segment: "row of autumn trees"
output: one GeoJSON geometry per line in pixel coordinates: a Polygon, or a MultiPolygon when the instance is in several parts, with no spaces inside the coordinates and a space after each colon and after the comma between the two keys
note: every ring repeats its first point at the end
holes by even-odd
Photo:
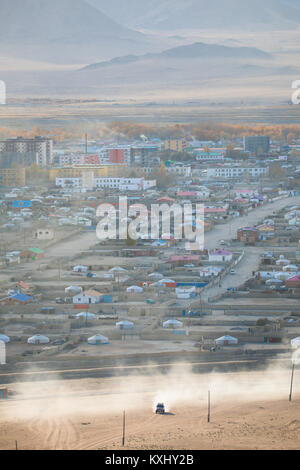
{"type": "Polygon", "coordinates": [[[279,140],[288,144],[300,138],[300,125],[294,124],[279,125],[249,124],[207,123],[189,124],[161,125],[151,125],[119,121],[115,121],[105,126],[97,124],[99,123],[77,124],[68,125],[59,128],[47,129],[35,126],[29,130],[27,129],[0,127],[0,139],[19,136],[30,138],[37,136],[48,136],[53,138],[57,142],[63,142],[72,139],[84,139],[86,131],[90,139],[122,138],[137,139],[142,135],[152,138],[157,137],[161,139],[186,137],[190,139],[194,138],[198,140],[210,140],[217,141],[223,139],[229,140],[234,139],[241,138],[246,135],[269,135],[272,139],[279,140]]]}

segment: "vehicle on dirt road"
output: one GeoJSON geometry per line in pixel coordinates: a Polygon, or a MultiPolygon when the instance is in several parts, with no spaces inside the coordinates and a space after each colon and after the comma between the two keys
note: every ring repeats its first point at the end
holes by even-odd
{"type": "Polygon", "coordinates": [[[158,414],[165,414],[165,408],[163,403],[159,403],[156,405],[156,409],[155,413],[158,414]]]}

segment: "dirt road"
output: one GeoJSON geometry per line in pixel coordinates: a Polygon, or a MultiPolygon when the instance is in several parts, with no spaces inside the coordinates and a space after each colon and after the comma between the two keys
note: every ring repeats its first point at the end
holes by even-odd
{"type": "Polygon", "coordinates": [[[43,383],[15,383],[9,387],[14,394],[13,400],[0,403],[0,449],[14,449],[16,439],[19,449],[89,449],[120,449],[122,436],[122,413],[126,410],[126,449],[298,449],[300,445],[300,379],[299,374],[295,374],[293,402],[288,401],[290,370],[273,370],[271,366],[267,371],[262,372],[221,374],[195,375],[188,370],[164,375],[159,374],[151,377],[131,376],[123,380],[119,378],[76,380],[67,383],[59,379],[43,383]],[[153,410],[157,401],[163,401],[167,409],[167,415],[155,415],[153,410]],[[207,423],[207,389],[211,389],[211,422],[207,423]]]}

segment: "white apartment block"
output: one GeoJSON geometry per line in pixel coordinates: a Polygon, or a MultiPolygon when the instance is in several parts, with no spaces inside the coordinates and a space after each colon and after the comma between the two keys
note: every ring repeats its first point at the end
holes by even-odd
{"type": "MultiPolygon", "coordinates": [[[[93,178],[93,183],[89,189],[98,188],[105,188],[114,189],[120,191],[140,191],[155,187],[156,185],[156,180],[146,180],[143,178],[119,178],[103,177],[93,178]]],[[[77,178],[56,178],[56,186],[64,188],[83,188],[83,180],[82,176],[77,178]]]]}
{"type": "Polygon", "coordinates": [[[197,154],[196,157],[196,161],[208,161],[206,162],[213,161],[224,161],[224,154],[207,153],[205,154],[197,154]]]}
{"type": "Polygon", "coordinates": [[[210,178],[228,178],[228,179],[241,177],[245,174],[247,174],[251,177],[256,178],[254,177],[267,176],[269,173],[269,167],[221,167],[219,168],[207,168],[207,177],[210,178]]]}
{"type": "Polygon", "coordinates": [[[172,174],[180,176],[189,177],[190,177],[192,173],[191,166],[181,165],[172,165],[174,166],[166,167],[166,173],[168,174],[172,174]]]}

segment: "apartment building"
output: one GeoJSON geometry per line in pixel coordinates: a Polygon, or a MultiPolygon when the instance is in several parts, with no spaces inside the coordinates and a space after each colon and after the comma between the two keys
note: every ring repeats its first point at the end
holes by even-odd
{"type": "MultiPolygon", "coordinates": [[[[149,189],[156,186],[156,180],[146,180],[143,178],[113,178],[95,177],[93,180],[93,188],[105,188],[114,189],[120,191],[140,191],[149,189]]],[[[84,178],[80,177],[81,178],[56,178],[56,186],[64,188],[83,188],[84,178]]]]}
{"type": "Polygon", "coordinates": [[[196,160],[199,161],[224,161],[224,159],[226,151],[211,151],[207,152],[205,151],[195,150],[193,152],[196,157],[196,160]]]}
{"type": "Polygon", "coordinates": [[[29,139],[21,137],[16,137],[4,141],[0,141],[0,152],[20,153],[21,154],[32,153],[36,153],[36,160],[37,164],[44,167],[47,166],[52,165],[53,161],[53,140],[45,137],[36,137],[32,139],[29,139]]]}
{"type": "Polygon", "coordinates": [[[166,173],[168,174],[186,177],[190,177],[192,173],[192,171],[191,166],[179,163],[174,165],[168,166],[166,164],[165,170],[166,168],[166,173]]]}
{"type": "Polygon", "coordinates": [[[26,172],[25,168],[2,168],[4,169],[0,169],[0,186],[11,187],[16,187],[25,186],[26,182],[26,172]]]}
{"type": "MultiPolygon", "coordinates": [[[[49,169],[49,180],[54,181],[58,178],[80,178],[84,172],[92,170],[90,165],[75,165],[73,166],[54,168],[49,169]]],[[[127,168],[125,165],[115,164],[104,164],[102,165],[94,165],[92,168],[95,177],[113,177],[118,175],[127,168]]]]}
{"type": "Polygon", "coordinates": [[[248,176],[253,178],[263,176],[268,176],[269,172],[269,167],[222,167],[218,168],[207,168],[207,178],[221,178],[230,179],[239,178],[244,175],[248,175],[248,176]]]}
{"type": "Polygon", "coordinates": [[[187,139],[183,138],[179,138],[173,139],[169,138],[171,139],[165,140],[164,145],[164,149],[167,150],[178,152],[182,152],[186,151],[188,147],[188,143],[187,139]]]}
{"type": "Polygon", "coordinates": [[[8,152],[4,151],[6,152],[0,152],[0,168],[11,168],[12,166],[19,165],[23,167],[27,167],[32,165],[33,164],[37,163],[37,153],[33,152],[17,153],[12,152],[8,152]]]}
{"type": "Polygon", "coordinates": [[[258,155],[261,153],[262,155],[266,155],[269,153],[270,147],[270,137],[268,136],[245,136],[244,139],[244,150],[251,153],[252,154],[258,155]]]}
{"type": "Polygon", "coordinates": [[[104,160],[97,154],[72,154],[68,155],[60,155],[58,158],[59,166],[65,167],[63,166],[84,165],[98,165],[104,163],[108,163],[108,161],[104,160]]]}

